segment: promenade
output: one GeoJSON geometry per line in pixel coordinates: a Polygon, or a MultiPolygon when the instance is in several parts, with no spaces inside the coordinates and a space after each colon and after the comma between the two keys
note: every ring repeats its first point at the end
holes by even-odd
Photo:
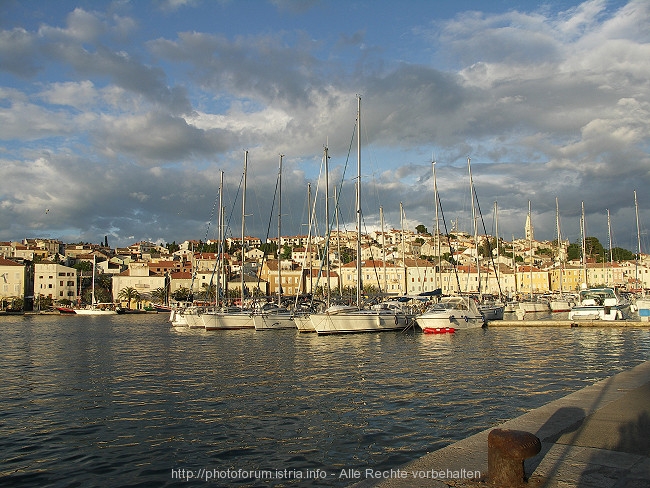
{"type": "Polygon", "coordinates": [[[511,420],[438,450],[399,468],[399,473],[385,473],[383,479],[366,479],[354,486],[361,487],[375,486],[385,488],[410,487],[489,487],[487,445],[488,433],[494,428],[521,430],[535,434],[542,442],[541,452],[525,462],[525,471],[529,481],[523,485],[538,488],[566,488],[571,487],[596,488],[633,488],[650,486],[650,360],[634,368],[598,382],[511,420]],[[480,479],[466,479],[464,472],[481,472],[480,479]]]}

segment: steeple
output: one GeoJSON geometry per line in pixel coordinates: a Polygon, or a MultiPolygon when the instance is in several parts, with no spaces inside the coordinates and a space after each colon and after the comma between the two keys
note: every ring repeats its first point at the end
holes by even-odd
{"type": "Polygon", "coordinates": [[[534,240],[534,229],[532,224],[530,210],[527,215],[525,226],[525,239],[530,241],[534,240]]]}

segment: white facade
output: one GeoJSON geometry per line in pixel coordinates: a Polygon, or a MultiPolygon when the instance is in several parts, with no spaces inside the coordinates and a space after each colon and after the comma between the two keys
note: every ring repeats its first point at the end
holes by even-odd
{"type": "Polygon", "coordinates": [[[34,293],[35,297],[41,296],[52,299],[56,301],[65,300],[75,301],[77,297],[77,269],[65,266],[55,263],[44,262],[34,264],[34,293]]]}

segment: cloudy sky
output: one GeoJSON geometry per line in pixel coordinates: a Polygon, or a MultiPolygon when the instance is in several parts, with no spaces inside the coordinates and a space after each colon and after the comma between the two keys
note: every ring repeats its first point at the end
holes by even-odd
{"type": "Polygon", "coordinates": [[[432,159],[446,226],[472,232],[468,157],[482,217],[479,227],[508,239],[522,238],[529,200],[537,239],[555,238],[557,197],[563,238],[579,241],[581,205],[584,201],[586,234],[608,245],[608,212],[613,246],[636,249],[635,189],[638,197],[643,252],[648,252],[646,231],[650,217],[650,3],[646,0],[453,1],[319,0],[243,0],[36,1],[0,0],[0,241],[40,237],[100,243],[107,236],[112,247],[144,240],[167,242],[216,237],[220,172],[224,174],[223,200],[232,235],[239,236],[244,150],[248,150],[246,234],[263,238],[277,235],[275,194],[280,154],[284,155],[282,177],[282,234],[307,234],[309,182],[316,202],[319,234],[324,232],[323,147],[328,146],[330,194],[339,193],[339,227],[354,230],[357,95],[361,96],[361,188],[365,231],[379,227],[381,206],[386,228],[435,227],[432,159]]]}

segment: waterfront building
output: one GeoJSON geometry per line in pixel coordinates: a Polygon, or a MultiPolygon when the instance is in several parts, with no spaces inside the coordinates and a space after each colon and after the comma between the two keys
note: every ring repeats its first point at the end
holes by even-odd
{"type": "Polygon", "coordinates": [[[279,287],[282,291],[282,295],[289,296],[304,293],[305,288],[305,277],[308,271],[292,260],[288,260],[266,259],[262,265],[260,272],[261,281],[268,283],[268,287],[265,293],[266,295],[277,296],[279,287]],[[278,283],[278,262],[281,265],[280,274],[281,283],[278,283]]]}
{"type": "Polygon", "coordinates": [[[439,287],[439,274],[437,277],[437,265],[429,261],[414,259],[407,259],[405,262],[406,284],[406,295],[417,295],[421,293],[433,291],[439,287]]]}
{"type": "MultiPolygon", "coordinates": [[[[372,289],[376,291],[382,290],[386,293],[393,295],[401,295],[406,294],[405,269],[403,264],[391,263],[387,262],[384,267],[384,262],[379,260],[367,260],[362,262],[361,268],[362,282],[364,290],[372,289]],[[384,268],[386,271],[386,286],[384,289],[384,268]]],[[[352,261],[339,267],[339,274],[342,287],[356,289],[357,284],[356,261],[352,261]]]]}
{"type": "Polygon", "coordinates": [[[171,296],[180,289],[184,289],[191,290],[192,286],[192,272],[185,272],[174,272],[170,273],[169,295],[171,296]]]}
{"type": "Polygon", "coordinates": [[[516,276],[518,287],[518,292],[522,294],[538,294],[547,293],[550,288],[549,275],[548,271],[540,269],[536,267],[527,265],[520,265],[517,270],[516,276]]]}
{"type": "Polygon", "coordinates": [[[129,262],[128,269],[119,274],[113,276],[112,283],[112,293],[114,302],[120,302],[119,297],[120,291],[126,288],[133,288],[137,290],[143,300],[150,300],[151,293],[156,289],[165,287],[165,276],[156,273],[150,270],[148,262],[140,261],[129,262]]]}
{"type": "Polygon", "coordinates": [[[77,270],[57,263],[47,261],[43,261],[34,265],[34,295],[49,298],[55,301],[68,300],[75,302],[77,295],[77,270]]]}
{"type": "Polygon", "coordinates": [[[25,297],[26,271],[26,266],[0,256],[0,308],[4,308],[11,305],[11,300],[16,298],[20,299],[25,297]]]}
{"type": "Polygon", "coordinates": [[[579,291],[584,278],[583,270],[581,266],[573,265],[565,265],[562,269],[555,267],[548,271],[549,274],[550,292],[566,292],[579,291]]]}

